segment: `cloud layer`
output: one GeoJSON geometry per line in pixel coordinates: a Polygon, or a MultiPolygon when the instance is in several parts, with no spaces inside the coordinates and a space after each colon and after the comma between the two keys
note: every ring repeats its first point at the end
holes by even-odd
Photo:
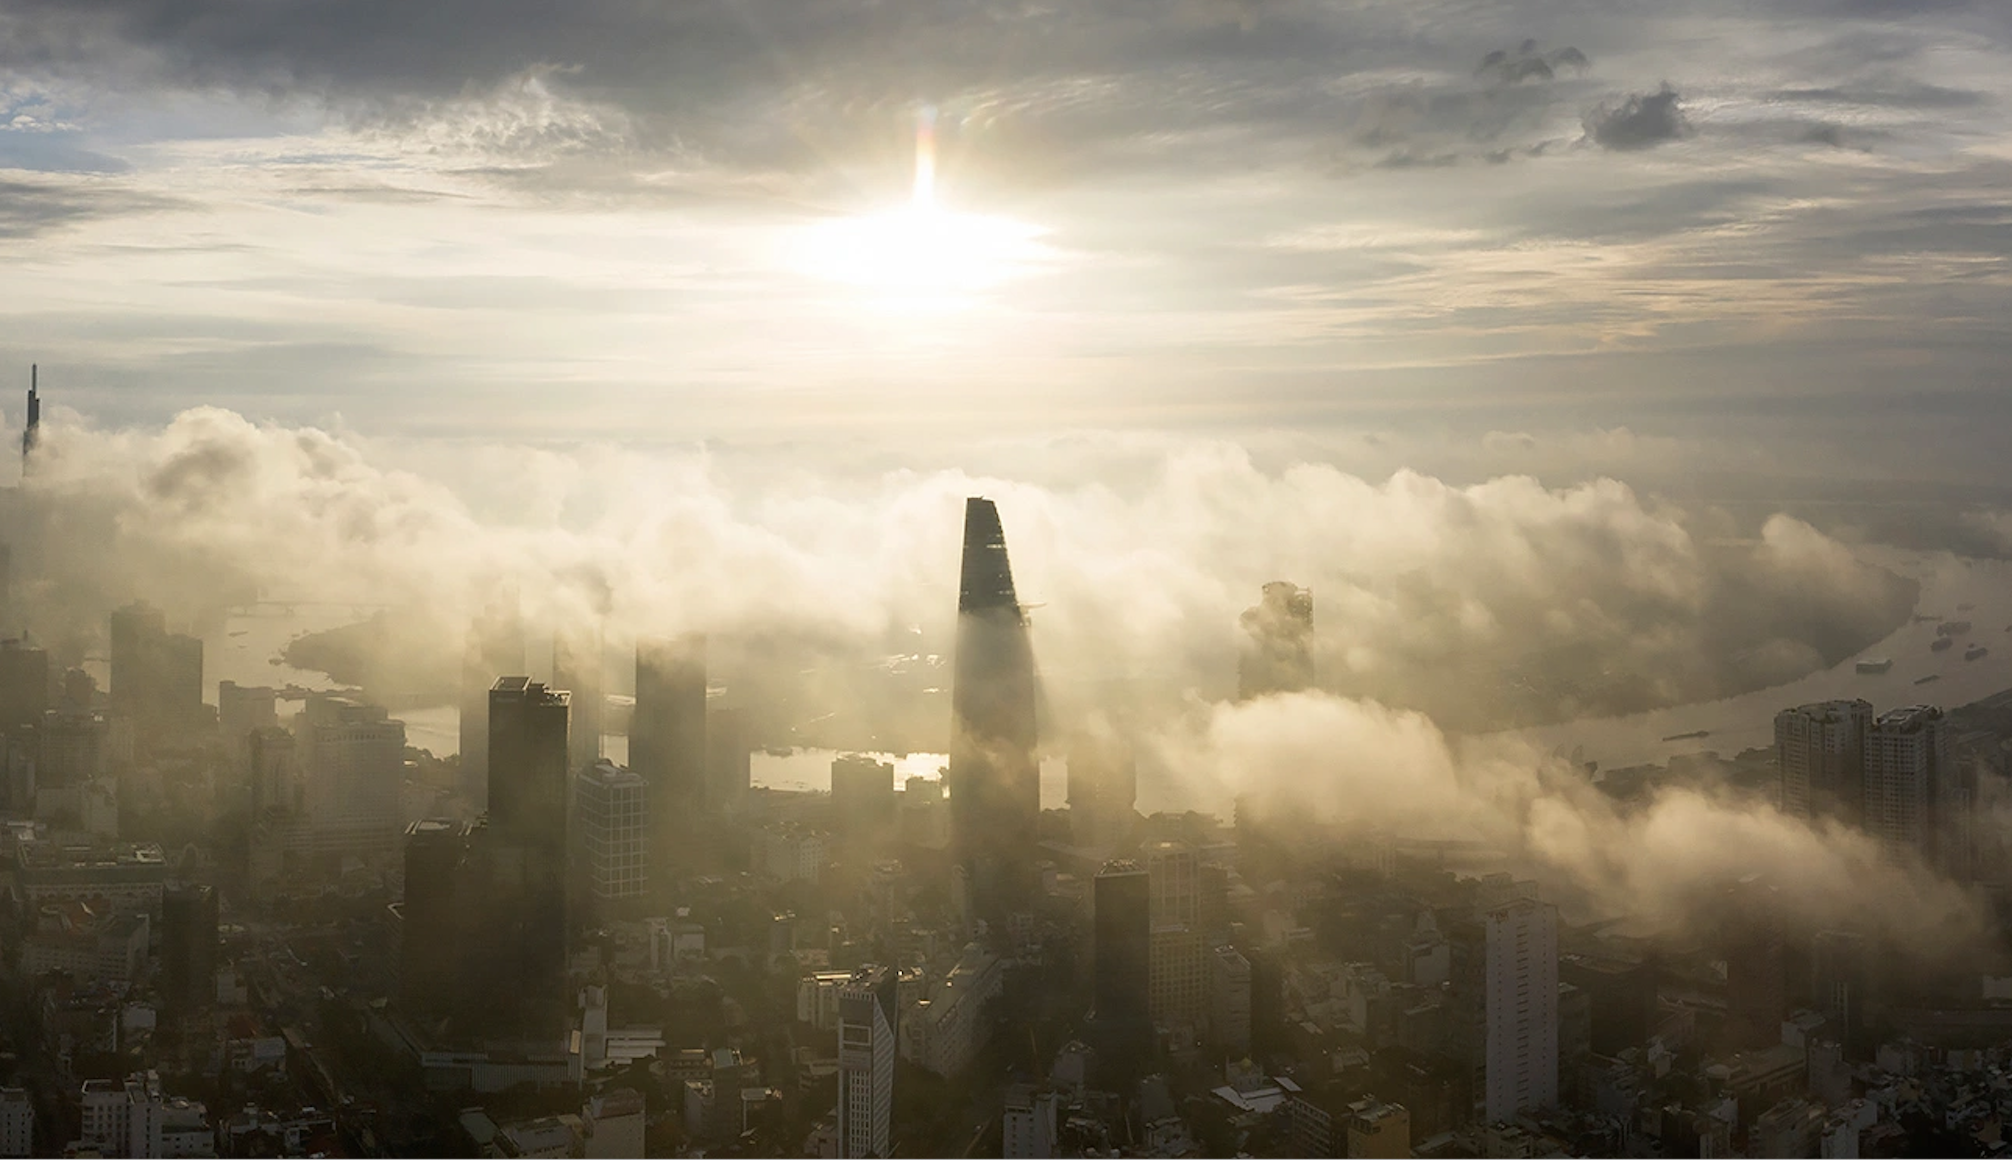
{"type": "Polygon", "coordinates": [[[1404,469],[1377,483],[1304,459],[1266,469],[1239,445],[1203,440],[1142,440],[1125,461],[1105,455],[1088,481],[894,470],[845,481],[759,462],[739,468],[700,453],[646,453],[601,447],[570,454],[497,446],[463,458],[458,478],[388,467],[357,437],[249,421],[229,411],[201,408],[155,431],[48,425],[26,496],[52,505],[43,519],[73,531],[40,538],[47,562],[32,622],[88,633],[105,608],[137,591],[189,617],[257,591],[405,607],[451,658],[469,614],[503,584],[517,589],[532,620],[549,625],[604,614],[614,635],[699,630],[869,661],[896,649],[947,648],[962,496],[984,493],[999,502],[1024,599],[1035,602],[1036,645],[1063,714],[1072,689],[1120,679],[1217,696],[1233,687],[1241,614],[1267,580],[1288,579],[1313,589],[1321,681],[1335,691],[1423,709],[1451,728],[1481,728],[1701,699],[1790,679],[1874,641],[1911,609],[1912,590],[1797,520],[1776,516],[1754,541],[1712,542],[1693,529],[1690,516],[1607,479],[1560,489],[1517,475],[1461,487],[1404,469]]]}
{"type": "Polygon", "coordinates": [[[1627,916],[1643,930],[1676,929],[1707,937],[1724,914],[1722,892],[1745,875],[1759,874],[1776,890],[1784,920],[1805,933],[1832,926],[1876,932],[1903,958],[1930,961],[1978,948],[1990,922],[1980,900],[1914,862],[1894,860],[1861,832],[1784,816],[1766,801],[1713,786],[1665,788],[1637,805],[1618,804],[1562,762],[1503,741],[1449,739],[1425,717],[1368,703],[1304,694],[1215,707],[1161,740],[1160,758],[1204,801],[1239,792],[1243,808],[1269,823],[1337,825],[1356,842],[1429,836],[1482,842],[1505,855],[1576,918],[1627,916]]]}

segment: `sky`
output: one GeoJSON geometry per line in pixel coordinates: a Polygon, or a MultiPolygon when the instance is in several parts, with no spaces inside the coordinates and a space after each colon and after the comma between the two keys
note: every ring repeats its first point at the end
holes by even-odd
{"type": "Polygon", "coordinates": [[[996,441],[1114,430],[1326,439],[1455,439],[1498,466],[1529,440],[1600,471],[1618,438],[1636,452],[1665,440],[1686,467],[2012,484],[1995,439],[2009,408],[1999,378],[2007,353],[2012,10],[1991,1],[1084,0],[1079,3],[875,0],[581,0],[346,0],[0,0],[0,367],[41,362],[52,402],[106,427],[158,425],[196,404],[378,437],[897,447],[911,460],[996,441]],[[913,213],[919,125],[934,124],[934,213],[913,213]]]}

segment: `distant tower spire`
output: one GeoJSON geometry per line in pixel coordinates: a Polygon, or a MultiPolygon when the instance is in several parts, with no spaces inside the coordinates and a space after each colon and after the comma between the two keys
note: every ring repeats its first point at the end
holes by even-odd
{"type": "Polygon", "coordinates": [[[40,408],[38,388],[38,376],[39,368],[37,364],[31,364],[31,385],[27,400],[27,416],[22,439],[23,475],[27,473],[30,457],[38,441],[40,414],[40,408]]]}

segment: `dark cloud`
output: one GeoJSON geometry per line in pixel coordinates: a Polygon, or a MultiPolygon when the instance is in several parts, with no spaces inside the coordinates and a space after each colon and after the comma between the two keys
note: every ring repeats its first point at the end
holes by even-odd
{"type": "Polygon", "coordinates": [[[66,183],[0,179],[0,239],[30,238],[61,228],[101,218],[185,208],[182,203],[154,194],[84,182],[66,183]]]}
{"type": "Polygon", "coordinates": [[[1539,52],[1536,40],[1526,40],[1514,51],[1499,49],[1489,52],[1476,71],[1476,75],[1507,84],[1515,84],[1526,80],[1549,81],[1555,79],[1560,70],[1583,72],[1591,65],[1586,55],[1578,48],[1569,46],[1547,52],[1539,52]]]}
{"type": "Polygon", "coordinates": [[[1588,115],[1585,124],[1587,135],[1601,147],[1617,150],[1635,150],[1648,148],[1688,136],[1692,128],[1681,107],[1681,96],[1666,83],[1654,94],[1632,94],[1618,104],[1604,104],[1588,115]]]}

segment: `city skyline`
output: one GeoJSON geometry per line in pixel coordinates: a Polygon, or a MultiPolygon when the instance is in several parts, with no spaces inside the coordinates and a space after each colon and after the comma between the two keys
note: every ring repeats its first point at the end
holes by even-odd
{"type": "Polygon", "coordinates": [[[21,451],[0,498],[0,1156],[1110,1157],[1997,1156],[2012,1104],[2012,459],[2008,456],[2012,9],[2000,0],[1668,0],[1573,6],[1529,0],[739,0],[644,4],[616,0],[0,0],[0,427],[21,451]]]}

